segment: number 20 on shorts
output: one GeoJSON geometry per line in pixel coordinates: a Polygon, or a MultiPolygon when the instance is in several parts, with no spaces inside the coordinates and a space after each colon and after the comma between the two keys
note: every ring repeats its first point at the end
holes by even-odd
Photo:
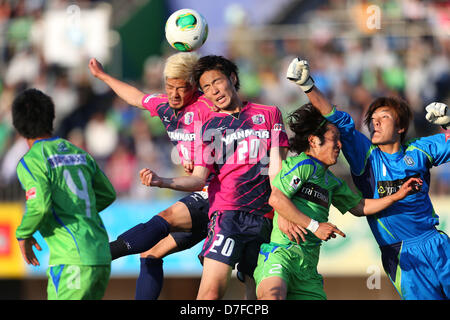
{"type": "MultiPolygon", "coordinates": [[[[232,253],[234,248],[235,243],[234,239],[230,238],[227,238],[224,243],[222,249],[220,250],[220,254],[227,257],[231,256],[232,253]]],[[[217,234],[216,236],[217,238],[211,247],[210,252],[218,253],[215,247],[220,247],[222,244],[224,240],[224,236],[221,234],[217,234]]]]}

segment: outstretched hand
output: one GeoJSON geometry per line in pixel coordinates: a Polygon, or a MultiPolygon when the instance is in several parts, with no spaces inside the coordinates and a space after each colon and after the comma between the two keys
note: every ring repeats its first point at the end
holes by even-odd
{"type": "Polygon", "coordinates": [[[431,123],[436,125],[440,125],[445,129],[447,129],[450,125],[450,109],[446,104],[437,102],[433,102],[426,106],[426,108],[425,108],[427,112],[426,117],[425,115],[427,121],[431,123]]]}
{"type": "Polygon", "coordinates": [[[287,79],[299,85],[304,92],[309,92],[314,85],[314,81],[310,75],[310,71],[308,61],[300,58],[293,59],[288,68],[286,75],[287,79]]]}
{"type": "Polygon", "coordinates": [[[401,188],[394,194],[395,196],[396,201],[404,199],[407,196],[411,194],[416,193],[421,189],[423,182],[420,178],[411,178],[406,181],[406,182],[402,184],[401,188]]]}
{"type": "Polygon", "coordinates": [[[346,237],[346,235],[334,225],[330,223],[319,223],[319,227],[314,234],[316,236],[320,239],[326,241],[327,241],[331,238],[336,238],[336,234],[337,234],[343,237],[346,237]]]}
{"type": "Polygon", "coordinates": [[[106,74],[103,67],[101,63],[94,58],[90,58],[88,66],[90,71],[93,76],[101,80],[103,80],[104,76],[106,74]]]}

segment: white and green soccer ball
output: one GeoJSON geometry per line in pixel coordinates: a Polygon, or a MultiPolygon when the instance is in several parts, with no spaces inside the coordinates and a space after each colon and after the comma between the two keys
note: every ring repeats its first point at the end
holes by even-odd
{"type": "Polygon", "coordinates": [[[168,42],[172,47],[179,51],[186,52],[195,50],[201,47],[206,41],[208,34],[208,25],[206,20],[198,11],[191,9],[181,9],[171,14],[171,15],[166,22],[165,31],[165,35],[168,42]]]}

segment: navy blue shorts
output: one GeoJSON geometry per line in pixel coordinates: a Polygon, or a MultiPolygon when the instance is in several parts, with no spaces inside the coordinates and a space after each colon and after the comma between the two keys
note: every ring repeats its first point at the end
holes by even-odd
{"type": "Polygon", "coordinates": [[[180,251],[188,249],[194,246],[205,238],[207,234],[207,229],[209,220],[208,216],[209,206],[208,196],[207,191],[203,191],[199,192],[194,192],[183,198],[177,201],[184,203],[187,207],[190,213],[192,224],[192,228],[190,232],[171,232],[170,234],[174,239],[180,251]]]}
{"type": "Polygon", "coordinates": [[[208,234],[199,257],[202,262],[204,257],[225,263],[233,268],[238,264],[238,271],[239,271],[252,277],[254,269],[256,268],[259,251],[261,244],[265,242],[269,242],[272,229],[272,220],[263,216],[242,211],[232,211],[216,211],[212,213],[208,228],[208,234]]]}

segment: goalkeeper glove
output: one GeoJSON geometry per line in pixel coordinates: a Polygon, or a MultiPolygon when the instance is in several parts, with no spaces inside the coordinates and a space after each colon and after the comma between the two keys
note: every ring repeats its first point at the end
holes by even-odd
{"type": "Polygon", "coordinates": [[[295,58],[288,67],[287,74],[287,78],[295,83],[300,86],[301,89],[306,93],[312,90],[314,85],[314,81],[310,75],[310,72],[308,62],[299,58],[295,58]]]}
{"type": "Polygon", "coordinates": [[[445,129],[450,125],[450,112],[448,106],[442,103],[434,102],[430,104],[425,108],[427,112],[426,117],[426,118],[429,122],[433,124],[440,125],[445,129]]]}

